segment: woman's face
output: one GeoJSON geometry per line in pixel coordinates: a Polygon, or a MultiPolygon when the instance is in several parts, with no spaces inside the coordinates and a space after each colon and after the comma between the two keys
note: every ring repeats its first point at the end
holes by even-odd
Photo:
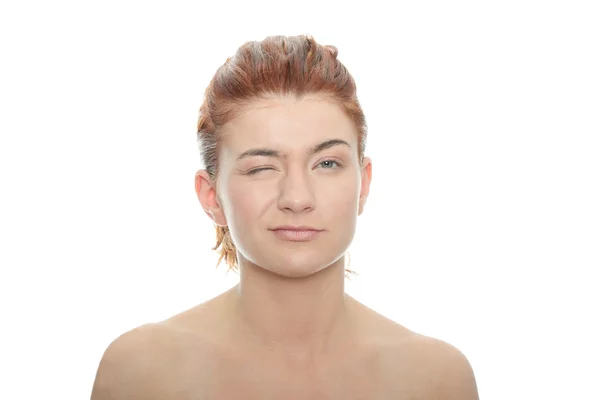
{"type": "Polygon", "coordinates": [[[340,260],[350,245],[355,232],[357,216],[361,214],[371,181],[371,161],[365,156],[362,169],[359,163],[357,152],[358,141],[357,132],[352,122],[334,102],[311,97],[298,101],[291,97],[274,97],[267,100],[256,100],[238,117],[225,126],[219,160],[219,176],[217,180],[217,194],[221,207],[216,208],[213,215],[220,219],[228,226],[238,251],[238,256],[242,269],[250,263],[280,275],[294,277],[310,275],[340,260]],[[312,239],[302,241],[286,239],[273,230],[283,225],[308,226],[321,230],[312,239]]]}

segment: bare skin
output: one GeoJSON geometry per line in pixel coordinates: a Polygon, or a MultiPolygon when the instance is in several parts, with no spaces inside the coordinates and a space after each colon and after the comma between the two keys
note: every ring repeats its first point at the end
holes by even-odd
{"type": "Polygon", "coordinates": [[[113,342],[104,355],[93,387],[92,400],[119,399],[196,399],[255,399],[266,400],[285,399],[296,400],[357,399],[387,400],[446,399],[477,400],[478,396],[473,372],[468,362],[458,350],[444,342],[415,333],[380,315],[348,296],[346,300],[355,324],[354,328],[329,349],[328,354],[308,361],[266,346],[260,346],[252,339],[232,330],[231,302],[237,287],[207,302],[159,323],[145,325],[126,333],[113,342]]]}
{"type": "Polygon", "coordinates": [[[417,334],[369,309],[344,291],[344,254],[353,239],[357,218],[363,211],[369,191],[372,171],[370,158],[358,161],[356,128],[336,103],[310,96],[301,100],[275,97],[254,102],[223,131],[224,141],[219,156],[220,176],[214,183],[205,170],[197,171],[195,183],[198,198],[205,212],[217,226],[227,226],[235,243],[241,282],[230,290],[200,305],[161,322],[144,325],[120,336],[109,346],[100,363],[93,389],[92,400],[150,399],[220,399],[301,400],[351,399],[388,400],[418,399],[477,400],[478,396],[472,369],[461,352],[444,342],[417,334]],[[310,241],[295,241],[282,238],[274,228],[289,224],[311,226],[321,231],[310,241]],[[248,158],[241,156],[256,148],[248,158]]]}

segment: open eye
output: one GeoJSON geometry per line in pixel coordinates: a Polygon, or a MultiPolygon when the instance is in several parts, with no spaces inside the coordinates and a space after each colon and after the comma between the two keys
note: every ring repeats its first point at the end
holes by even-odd
{"type": "MultiPolygon", "coordinates": [[[[328,163],[328,165],[332,165],[332,163],[337,165],[339,169],[340,165],[341,166],[339,162],[335,160],[331,159],[327,159],[329,160],[325,160],[319,163],[319,165],[323,165],[324,163],[328,163]]],[[[335,169],[333,168],[327,167],[324,169],[335,169]]]]}

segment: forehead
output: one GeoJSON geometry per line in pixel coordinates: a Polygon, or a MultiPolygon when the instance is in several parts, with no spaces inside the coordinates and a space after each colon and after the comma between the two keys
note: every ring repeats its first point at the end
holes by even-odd
{"type": "Polygon", "coordinates": [[[355,147],[357,143],[357,132],[352,121],[342,110],[340,105],[331,100],[315,97],[306,97],[300,100],[290,96],[255,100],[248,104],[240,115],[225,126],[223,132],[223,149],[227,155],[233,156],[244,151],[250,146],[265,145],[283,152],[307,149],[324,140],[331,139],[343,139],[355,147]]]}

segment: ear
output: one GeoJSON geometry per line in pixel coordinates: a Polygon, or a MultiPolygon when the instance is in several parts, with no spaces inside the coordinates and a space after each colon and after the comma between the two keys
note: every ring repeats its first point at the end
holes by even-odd
{"type": "Polygon", "coordinates": [[[369,193],[372,176],[372,160],[368,157],[363,157],[363,164],[361,170],[361,185],[359,203],[359,208],[358,213],[359,217],[363,212],[367,199],[369,193]]]}
{"type": "Polygon", "coordinates": [[[216,182],[212,182],[211,178],[206,170],[197,170],[195,177],[195,190],[202,207],[207,215],[212,219],[217,226],[227,226],[227,224],[221,203],[217,195],[216,188],[216,182]]]}

